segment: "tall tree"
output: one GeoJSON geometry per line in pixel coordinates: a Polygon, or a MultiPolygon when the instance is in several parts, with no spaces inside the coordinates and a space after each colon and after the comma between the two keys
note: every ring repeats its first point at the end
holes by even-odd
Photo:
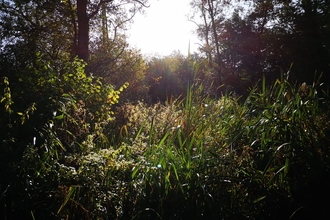
{"type": "MultiPolygon", "coordinates": [[[[189,4],[192,6],[195,16],[198,15],[194,21],[198,26],[197,33],[199,37],[205,45],[201,45],[200,50],[205,53],[209,63],[211,71],[213,72],[215,84],[217,87],[225,83],[224,79],[227,77],[225,72],[223,70],[224,66],[223,65],[224,60],[223,53],[223,47],[224,45],[220,36],[223,31],[224,26],[226,20],[228,16],[227,13],[228,9],[232,7],[232,3],[227,1],[221,0],[213,1],[215,0],[194,0],[189,4]]],[[[218,94],[222,93],[219,89],[218,94]]]]}
{"type": "Polygon", "coordinates": [[[234,1],[229,4],[221,0],[212,1],[204,0],[194,0],[191,5],[197,10],[200,15],[200,21],[197,32],[201,38],[205,43],[201,48],[202,51],[207,51],[207,58],[215,63],[218,69],[222,83],[236,86],[240,77],[249,78],[253,84],[257,82],[262,75],[273,78],[278,76],[281,71],[287,71],[293,62],[293,67],[291,70],[292,79],[303,82],[304,81],[311,83],[314,79],[314,72],[323,73],[323,81],[330,81],[330,68],[329,64],[330,56],[329,42],[330,10],[329,4],[323,0],[307,0],[287,1],[283,0],[271,1],[247,0],[249,1],[234,1]],[[244,3],[247,7],[239,7],[244,3]],[[237,7],[234,11],[233,6],[237,7]]]}
{"type": "Polygon", "coordinates": [[[292,63],[291,76],[295,81],[312,83],[314,79],[314,72],[324,73],[323,81],[329,81],[330,69],[329,70],[330,49],[329,38],[330,34],[329,29],[330,21],[329,17],[330,9],[329,5],[326,1],[320,0],[309,0],[287,1],[280,0],[278,1],[256,1],[254,7],[253,11],[249,14],[248,19],[254,26],[254,31],[257,35],[260,56],[262,61],[263,68],[260,70],[271,72],[279,71],[279,68],[286,71],[292,63]]]}
{"type": "Polygon", "coordinates": [[[10,49],[11,45],[25,44],[29,43],[31,47],[27,52],[38,51],[50,55],[51,59],[55,59],[60,54],[67,53],[71,53],[71,57],[77,56],[87,62],[89,58],[89,46],[91,42],[90,34],[97,31],[99,35],[103,31],[93,29],[96,25],[109,20],[115,24],[115,27],[110,25],[104,27],[113,28],[117,28],[116,30],[108,30],[109,32],[118,30],[119,25],[123,30],[125,23],[131,21],[133,17],[138,11],[142,11],[146,6],[148,0],[70,0],[60,1],[38,0],[18,1],[2,0],[0,3],[0,25],[2,29],[1,40],[3,47],[10,49]],[[102,20],[102,13],[104,19],[102,20]]]}
{"type": "MultiPolygon", "coordinates": [[[[133,4],[135,8],[129,11],[133,13],[134,16],[137,10],[142,10],[143,7],[147,7],[147,0],[98,0],[93,1],[83,0],[76,0],[77,8],[77,42],[73,43],[77,43],[76,50],[76,54],[80,58],[87,62],[89,58],[90,28],[90,22],[97,14],[102,14],[102,22],[107,13],[111,13],[115,12],[118,8],[123,6],[127,4],[133,4]]],[[[125,21],[129,21],[132,17],[130,19],[125,21]]]]}

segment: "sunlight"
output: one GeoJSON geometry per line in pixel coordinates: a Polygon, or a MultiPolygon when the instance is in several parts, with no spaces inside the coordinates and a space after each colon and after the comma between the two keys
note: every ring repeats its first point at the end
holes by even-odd
{"type": "Polygon", "coordinates": [[[189,4],[190,0],[161,0],[157,1],[150,1],[150,8],[145,9],[145,15],[138,15],[134,18],[134,22],[128,32],[128,42],[134,47],[140,49],[143,54],[150,54],[168,55],[172,53],[173,51],[178,50],[185,55],[188,53],[189,43],[190,41],[190,51],[193,52],[197,51],[197,44],[198,40],[193,32],[196,28],[194,24],[188,20],[186,16],[189,12],[190,9],[189,4]]]}

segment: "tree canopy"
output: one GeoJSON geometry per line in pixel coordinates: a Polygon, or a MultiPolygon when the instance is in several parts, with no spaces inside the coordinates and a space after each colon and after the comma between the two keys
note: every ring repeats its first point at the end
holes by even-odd
{"type": "Polygon", "coordinates": [[[311,83],[315,77],[315,72],[319,75],[323,72],[323,82],[329,82],[329,62],[330,58],[329,47],[329,7],[326,1],[303,0],[295,1],[217,1],[207,0],[203,1],[195,0],[191,2],[197,26],[197,33],[203,43],[200,49],[211,63],[221,82],[240,90],[235,84],[239,84],[240,78],[248,79],[255,83],[263,75],[275,79],[281,71],[286,72],[291,66],[291,75],[293,80],[311,83]]]}

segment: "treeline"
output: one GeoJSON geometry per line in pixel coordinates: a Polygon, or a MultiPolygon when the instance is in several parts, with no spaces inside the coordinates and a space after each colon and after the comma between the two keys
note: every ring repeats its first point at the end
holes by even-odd
{"type": "Polygon", "coordinates": [[[125,30],[130,22],[134,22],[134,14],[144,10],[147,2],[133,1],[94,1],[83,3],[86,1],[1,1],[1,39],[2,51],[1,62],[3,75],[11,78],[11,82],[17,81],[14,76],[33,63],[37,58],[36,54],[41,53],[44,59],[59,65],[77,56],[87,62],[86,73],[103,78],[103,82],[119,87],[128,81],[131,85],[123,95],[123,100],[135,101],[140,99],[156,101],[183,94],[185,90],[177,86],[185,87],[192,78],[191,68],[194,62],[200,65],[196,78],[205,83],[214,96],[220,96],[226,91],[232,91],[239,95],[247,94],[249,88],[253,87],[264,75],[270,81],[279,78],[280,74],[290,71],[290,81],[311,84],[322,75],[321,79],[325,84],[322,89],[327,90],[330,74],[329,7],[326,1],[230,1],[191,1],[191,15],[189,19],[196,24],[196,33],[201,41],[199,53],[182,55],[176,52],[167,57],[143,57],[138,50],[130,47],[126,41],[125,30]],[[156,86],[162,93],[154,92],[156,86]]]}

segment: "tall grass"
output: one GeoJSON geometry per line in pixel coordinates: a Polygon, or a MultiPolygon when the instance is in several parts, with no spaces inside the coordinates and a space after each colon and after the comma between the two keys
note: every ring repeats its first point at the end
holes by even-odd
{"type": "MultiPolygon", "coordinates": [[[[292,84],[288,78],[283,77],[274,82],[271,86],[266,86],[266,80],[262,79],[260,86],[252,87],[246,99],[228,94],[216,100],[205,94],[203,86],[193,83],[187,89],[185,99],[170,101],[166,105],[158,104],[149,106],[141,102],[135,105],[128,103],[118,108],[116,115],[119,137],[114,138],[120,143],[108,146],[102,141],[91,138],[85,140],[82,144],[86,150],[80,154],[69,155],[62,159],[43,163],[45,180],[50,176],[56,183],[54,193],[47,192],[56,202],[56,207],[51,209],[53,216],[69,219],[250,219],[299,219],[300,215],[313,218],[326,213],[329,202],[323,202],[330,192],[327,186],[330,172],[329,149],[330,143],[329,98],[320,99],[317,93],[317,84],[309,86],[292,84]]],[[[35,153],[31,151],[26,158],[30,164],[37,160],[35,153]]]]}
{"type": "MultiPolygon", "coordinates": [[[[146,162],[137,166],[133,173],[133,178],[141,180],[145,184],[144,193],[141,199],[141,211],[136,217],[143,219],[147,217],[168,219],[189,218],[197,219],[204,218],[222,218],[226,219],[247,218],[267,218],[271,216],[276,219],[293,217],[302,206],[315,206],[310,201],[297,199],[297,194],[304,192],[305,187],[310,186],[312,180],[319,181],[329,174],[329,170],[327,153],[329,145],[329,118],[325,111],[319,106],[324,104],[317,98],[315,85],[307,88],[305,84],[300,86],[289,83],[288,79],[278,79],[269,89],[264,78],[260,88],[256,87],[252,89],[247,99],[243,101],[226,94],[219,100],[211,100],[208,96],[201,97],[203,87],[194,85],[188,88],[185,102],[174,103],[175,107],[164,106],[165,109],[174,109],[179,106],[179,113],[172,113],[177,119],[152,120],[152,125],[148,137],[156,137],[158,132],[155,128],[155,123],[167,124],[174,121],[178,124],[171,124],[172,128],[153,142],[149,142],[149,146],[143,153],[146,162]]],[[[325,187],[323,192],[329,192],[325,187]]]]}

